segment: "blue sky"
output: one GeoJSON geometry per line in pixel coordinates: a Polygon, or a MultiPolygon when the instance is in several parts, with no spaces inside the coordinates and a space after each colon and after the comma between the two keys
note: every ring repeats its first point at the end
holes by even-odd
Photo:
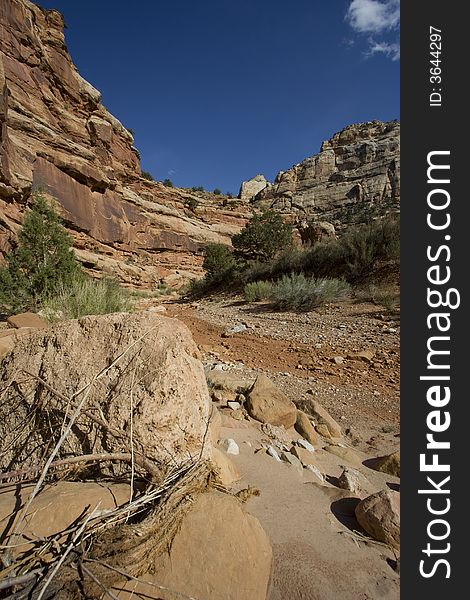
{"type": "Polygon", "coordinates": [[[399,0],[199,0],[138,0],[37,0],[42,7],[58,9],[65,16],[67,44],[73,60],[82,75],[102,92],[104,105],[135,134],[135,143],[142,156],[142,168],[151,172],[156,179],[170,178],[180,187],[202,186],[236,194],[241,181],[262,172],[271,181],[278,172],[318,152],[321,142],[348,124],[374,119],[391,120],[399,117],[399,0]]]}

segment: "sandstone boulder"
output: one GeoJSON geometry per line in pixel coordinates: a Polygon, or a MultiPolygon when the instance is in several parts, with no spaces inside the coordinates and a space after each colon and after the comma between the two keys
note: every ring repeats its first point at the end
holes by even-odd
{"type": "Polygon", "coordinates": [[[305,439],[313,445],[317,445],[319,443],[319,439],[317,434],[310,420],[306,414],[302,411],[298,409],[297,416],[295,427],[296,431],[305,439]]]}
{"type": "Polygon", "coordinates": [[[259,192],[265,189],[269,185],[266,179],[263,175],[259,174],[247,181],[244,181],[241,185],[238,197],[242,200],[250,200],[256,196],[259,192]]]}
{"type": "Polygon", "coordinates": [[[152,566],[153,575],[144,576],[147,581],[163,586],[158,589],[149,585],[130,582],[115,587],[113,591],[122,600],[129,600],[143,593],[146,598],[171,600],[182,595],[203,600],[266,600],[272,561],[272,549],[269,539],[256,518],[244,512],[242,504],[236,498],[217,492],[200,495],[184,519],[167,555],[152,566]]]}
{"type": "MultiPolygon", "coordinates": [[[[143,456],[161,467],[178,464],[201,453],[207,456],[211,440],[203,447],[209,415],[210,401],[202,365],[198,359],[198,351],[187,328],[177,320],[144,312],[132,314],[118,314],[85,317],[20,337],[12,350],[0,363],[0,386],[13,382],[5,392],[0,408],[0,437],[4,450],[0,459],[0,468],[6,471],[39,463],[45,450],[57,441],[65,419],[66,424],[75,407],[83,400],[83,409],[57,455],[58,459],[97,453],[122,452],[130,448],[131,420],[136,457],[143,456]],[[18,435],[19,424],[27,424],[18,435]]],[[[117,466],[110,465],[109,469],[115,474],[117,466]]]]}
{"type": "Polygon", "coordinates": [[[275,385],[265,374],[260,374],[249,391],[246,403],[246,409],[251,417],[264,423],[268,423],[278,426],[284,426],[287,430],[296,423],[297,417],[297,410],[293,402],[289,400],[285,394],[275,386],[275,385]]]}
{"type": "Polygon", "coordinates": [[[309,411],[313,417],[316,427],[317,432],[324,437],[331,438],[338,438],[342,436],[342,431],[340,426],[320,403],[314,400],[310,400],[309,405],[309,411]]]}
{"type": "MultiPolygon", "coordinates": [[[[25,516],[24,526],[21,530],[21,535],[16,543],[23,543],[27,541],[59,534],[66,531],[79,517],[84,517],[95,509],[102,511],[116,508],[125,504],[130,498],[130,486],[126,484],[91,483],[64,481],[60,481],[56,483],[46,485],[34,499],[25,516]]],[[[11,532],[20,512],[20,506],[26,502],[34,486],[24,486],[17,485],[13,490],[10,488],[0,493],[0,538],[11,532]]],[[[28,550],[27,546],[18,546],[23,553],[28,550]]]]}
{"type": "Polygon", "coordinates": [[[342,489],[350,491],[358,497],[363,498],[369,495],[371,491],[371,484],[361,472],[353,468],[345,467],[338,480],[338,486],[342,489]]]}
{"type": "Polygon", "coordinates": [[[383,490],[366,498],[359,503],[355,510],[356,517],[359,523],[372,537],[389,545],[396,549],[400,548],[400,494],[392,490],[383,490]]]}
{"type": "Polygon", "coordinates": [[[373,469],[393,476],[400,477],[400,452],[398,451],[389,455],[379,458],[373,465],[373,469]]]}
{"type": "Polygon", "coordinates": [[[327,445],[324,449],[331,454],[333,454],[343,460],[348,462],[353,465],[358,467],[362,465],[363,458],[354,450],[350,448],[342,446],[332,445],[327,445]]]}

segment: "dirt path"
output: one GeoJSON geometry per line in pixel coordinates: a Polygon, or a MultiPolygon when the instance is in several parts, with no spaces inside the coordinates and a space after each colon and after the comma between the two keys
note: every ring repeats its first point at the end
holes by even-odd
{"type": "Polygon", "coordinates": [[[221,364],[228,370],[236,371],[243,376],[254,377],[259,370],[264,372],[299,406],[313,398],[319,400],[343,426],[361,447],[368,446],[385,452],[395,450],[399,443],[399,321],[381,313],[377,306],[370,304],[341,304],[328,306],[321,311],[304,314],[269,312],[264,305],[246,305],[232,300],[204,302],[193,304],[168,304],[166,314],[180,319],[187,325],[203,354],[203,360],[207,365],[221,364]],[[247,328],[241,333],[224,335],[231,327],[242,324],[247,328]],[[368,350],[372,355],[372,359],[355,355],[368,350]]]}

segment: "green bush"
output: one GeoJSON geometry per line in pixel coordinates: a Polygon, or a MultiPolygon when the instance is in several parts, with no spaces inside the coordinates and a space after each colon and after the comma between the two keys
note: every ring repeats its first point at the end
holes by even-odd
{"type": "Polygon", "coordinates": [[[195,198],[190,198],[185,202],[185,206],[189,209],[194,212],[197,208],[199,205],[199,201],[195,198]]]}
{"type": "Polygon", "coordinates": [[[240,257],[246,260],[256,260],[260,262],[266,262],[273,259],[292,246],[293,242],[292,235],[292,226],[284,222],[280,214],[273,211],[267,211],[258,215],[254,215],[241,231],[232,237],[232,243],[236,253],[240,257]]]}
{"type": "Polygon", "coordinates": [[[316,278],[307,278],[302,274],[294,274],[290,275],[284,275],[280,280],[273,284],[269,298],[273,302],[273,307],[279,310],[286,310],[307,311],[320,306],[325,303],[345,298],[350,291],[350,286],[345,281],[337,279],[316,278]]]}
{"type": "Polygon", "coordinates": [[[141,171],[141,177],[145,179],[150,181],[154,181],[154,177],[153,176],[150,172],[146,171],[142,170],[144,171],[141,171]]]}
{"type": "Polygon", "coordinates": [[[205,191],[203,186],[195,186],[191,188],[191,191],[196,192],[203,192],[205,191]]]}
{"type": "Polygon", "coordinates": [[[165,187],[168,187],[173,188],[174,186],[173,182],[170,179],[166,178],[168,179],[164,179],[163,182],[162,182],[165,187]]]}
{"type": "Polygon", "coordinates": [[[218,283],[230,278],[236,265],[235,259],[231,251],[226,245],[213,243],[206,246],[203,264],[203,268],[206,272],[206,280],[214,283],[218,283]]]}
{"type": "Polygon", "coordinates": [[[249,302],[254,302],[268,299],[272,291],[272,283],[265,281],[254,281],[256,282],[247,283],[244,288],[244,293],[245,299],[249,302]]]}
{"type": "Polygon", "coordinates": [[[81,268],[71,248],[72,240],[62,224],[57,214],[41,193],[36,193],[30,210],[25,219],[18,236],[18,245],[6,258],[6,265],[0,269],[0,310],[8,313],[37,308],[45,297],[83,277],[81,268]]]}
{"type": "Polygon", "coordinates": [[[215,188],[213,191],[213,194],[216,195],[221,195],[222,193],[222,192],[219,188],[215,188]]]}
{"type": "Polygon", "coordinates": [[[114,280],[106,278],[95,280],[89,277],[83,277],[74,280],[66,286],[62,285],[58,291],[45,299],[42,305],[42,310],[46,318],[51,321],[74,319],[87,315],[95,315],[129,311],[131,307],[131,295],[114,280]]]}

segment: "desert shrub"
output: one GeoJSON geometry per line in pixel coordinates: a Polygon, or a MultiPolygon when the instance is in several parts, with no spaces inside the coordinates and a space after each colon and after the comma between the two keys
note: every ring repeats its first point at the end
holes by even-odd
{"type": "Polygon", "coordinates": [[[199,201],[195,198],[189,198],[185,203],[185,205],[189,210],[194,211],[196,210],[199,205],[199,201]]]}
{"type": "Polygon", "coordinates": [[[389,283],[382,283],[378,284],[370,284],[364,288],[356,289],[355,292],[355,298],[359,301],[365,301],[374,303],[383,307],[390,311],[397,309],[400,304],[400,295],[398,287],[389,283]]]}
{"type": "Polygon", "coordinates": [[[205,191],[203,186],[195,186],[191,188],[191,191],[196,192],[203,192],[205,191]]]}
{"type": "Polygon", "coordinates": [[[284,222],[280,214],[273,211],[266,211],[258,215],[254,215],[240,232],[232,237],[232,243],[237,256],[246,260],[255,260],[261,262],[266,262],[273,259],[293,245],[292,232],[292,226],[284,222]]]}
{"type": "Polygon", "coordinates": [[[206,272],[206,280],[213,283],[217,283],[230,278],[231,275],[236,265],[235,259],[231,251],[227,246],[222,244],[212,243],[207,246],[205,250],[203,265],[203,268],[206,272]]]}
{"type": "Polygon", "coordinates": [[[173,188],[174,186],[173,182],[170,179],[166,178],[168,179],[164,179],[162,182],[165,187],[168,187],[173,188]]]}
{"type": "Polygon", "coordinates": [[[86,315],[97,315],[128,311],[131,307],[131,295],[118,284],[115,280],[107,278],[96,280],[89,277],[84,277],[75,280],[65,287],[65,285],[45,299],[42,306],[42,311],[46,318],[53,321],[79,318],[86,315]]]}
{"type": "Polygon", "coordinates": [[[285,275],[273,285],[269,297],[275,309],[282,310],[308,311],[325,303],[345,298],[348,294],[350,290],[350,286],[345,281],[338,279],[316,278],[307,278],[303,273],[299,274],[285,275]]]}
{"type": "Polygon", "coordinates": [[[222,192],[219,188],[215,188],[213,191],[213,194],[216,195],[221,195],[222,193],[222,192]]]}
{"type": "Polygon", "coordinates": [[[23,226],[19,233],[17,246],[6,258],[6,265],[0,269],[0,310],[9,313],[37,307],[45,297],[83,277],[81,268],[71,248],[72,240],[62,224],[58,215],[41,193],[36,193],[32,206],[24,221],[23,226]]]}
{"type": "Polygon", "coordinates": [[[272,283],[267,281],[254,281],[246,284],[244,288],[244,293],[245,299],[249,302],[253,302],[268,299],[271,293],[272,289],[272,283]]]}
{"type": "Polygon", "coordinates": [[[150,172],[144,170],[142,171],[141,172],[141,177],[145,179],[150,181],[154,181],[154,177],[153,176],[150,172]]]}
{"type": "Polygon", "coordinates": [[[400,248],[399,239],[399,221],[395,219],[382,219],[369,224],[349,229],[339,242],[347,269],[348,278],[352,280],[359,278],[370,272],[379,260],[398,260],[400,248]]]}

